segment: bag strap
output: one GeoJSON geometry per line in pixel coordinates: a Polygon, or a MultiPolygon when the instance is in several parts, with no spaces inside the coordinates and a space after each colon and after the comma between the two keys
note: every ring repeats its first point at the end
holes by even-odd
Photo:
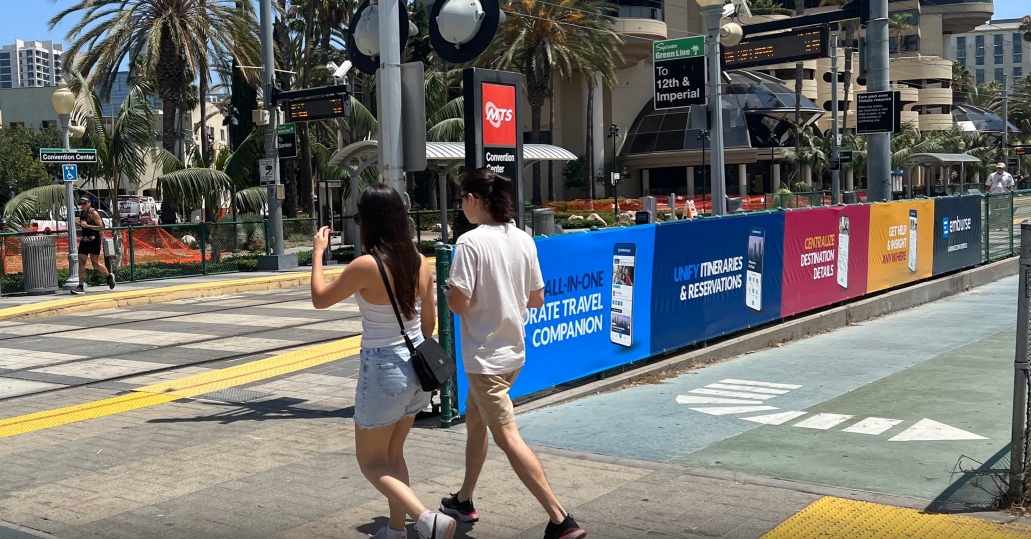
{"type": "Polygon", "coordinates": [[[400,332],[411,354],[415,355],[415,348],[406,331],[396,302],[383,264],[377,256],[371,254],[377,265],[394,312],[400,328],[400,332]]]}

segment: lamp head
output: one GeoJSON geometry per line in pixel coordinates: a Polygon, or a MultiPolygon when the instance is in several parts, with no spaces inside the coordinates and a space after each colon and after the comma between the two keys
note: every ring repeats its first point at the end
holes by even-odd
{"type": "Polygon", "coordinates": [[[80,139],[84,137],[86,129],[85,126],[80,126],[69,126],[69,132],[70,136],[76,139],[80,139]]]}
{"type": "Polygon", "coordinates": [[[743,40],[743,29],[741,25],[735,22],[731,22],[721,27],[720,32],[720,41],[722,45],[730,47],[738,45],[743,40]]]}
{"type": "Polygon", "coordinates": [[[59,83],[57,90],[52,94],[52,104],[56,112],[60,115],[70,115],[74,108],[76,99],[75,95],[68,87],[67,83],[63,81],[59,83]]]}

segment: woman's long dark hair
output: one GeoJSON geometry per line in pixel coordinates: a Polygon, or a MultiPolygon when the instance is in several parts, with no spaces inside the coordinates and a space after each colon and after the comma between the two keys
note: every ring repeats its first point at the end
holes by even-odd
{"type": "Polygon", "coordinates": [[[365,253],[370,254],[382,261],[392,276],[394,293],[400,311],[406,319],[414,319],[417,314],[415,307],[422,260],[411,239],[408,215],[400,195],[392,188],[382,183],[372,185],[363,191],[357,200],[361,242],[365,253]]]}
{"type": "Polygon", "coordinates": [[[504,224],[510,222],[515,215],[511,193],[511,180],[504,176],[499,175],[484,167],[465,174],[462,181],[462,190],[475,196],[484,201],[487,210],[494,221],[504,224]]]}

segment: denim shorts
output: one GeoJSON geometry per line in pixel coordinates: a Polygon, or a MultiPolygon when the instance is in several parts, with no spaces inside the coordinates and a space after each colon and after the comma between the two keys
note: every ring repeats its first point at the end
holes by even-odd
{"type": "MultiPolygon", "coordinates": [[[[408,416],[412,416],[429,406],[431,393],[423,391],[411,364],[409,351],[405,344],[399,346],[370,349],[362,348],[360,352],[361,363],[356,394],[354,420],[358,427],[368,429],[391,425],[408,416]]],[[[413,344],[417,346],[424,340],[421,335],[413,344]]]]}

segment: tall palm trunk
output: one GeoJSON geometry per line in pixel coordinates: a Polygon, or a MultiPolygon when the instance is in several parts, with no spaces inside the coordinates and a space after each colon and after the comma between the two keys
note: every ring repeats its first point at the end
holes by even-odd
{"type": "Polygon", "coordinates": [[[585,79],[587,79],[587,102],[585,154],[587,195],[588,199],[587,204],[587,209],[593,209],[593,201],[595,197],[595,174],[593,128],[594,118],[594,73],[585,74],[585,79]]]}
{"type": "MultiPolygon", "coordinates": [[[[181,88],[182,76],[184,70],[181,56],[167,30],[163,28],[159,41],[159,54],[162,60],[159,64],[157,76],[158,92],[162,100],[163,111],[162,126],[162,147],[170,153],[176,153],[176,126],[177,112],[179,103],[177,97],[181,88]]],[[[169,224],[177,222],[178,205],[173,197],[161,195],[162,202],[160,219],[161,223],[169,224]]]]}
{"type": "MultiPolygon", "coordinates": [[[[543,104],[531,99],[530,103],[531,109],[531,127],[530,142],[537,145],[540,141],[541,115],[543,104]]],[[[533,205],[540,206],[542,202],[541,175],[540,162],[538,161],[533,164],[532,196],[531,201],[533,205]]]]}
{"type": "MultiPolygon", "coordinates": [[[[802,95],[803,73],[804,62],[797,62],[795,68],[795,112],[794,116],[795,132],[795,152],[796,156],[800,155],[801,120],[800,111],[800,103],[802,95]]],[[[798,17],[804,16],[805,8],[805,0],[794,0],[795,4],[795,15],[798,17]]],[[[799,181],[801,181],[802,177],[803,164],[801,159],[798,159],[796,174],[799,181]]]]}
{"type": "MultiPolygon", "coordinates": [[[[549,132],[549,144],[554,144],[554,126],[555,122],[554,107],[555,94],[554,93],[554,80],[555,76],[553,72],[549,80],[549,118],[548,122],[549,132]]],[[[556,200],[554,188],[554,161],[549,160],[548,167],[548,184],[547,197],[550,202],[556,200]]]]}
{"type": "Polygon", "coordinates": [[[855,27],[855,21],[850,21],[846,24],[845,33],[845,39],[844,48],[845,52],[844,69],[843,94],[843,106],[842,133],[847,133],[847,123],[849,107],[849,94],[853,56],[852,50],[855,27]]]}
{"type": "MultiPolygon", "coordinates": [[[[305,121],[297,125],[297,134],[299,150],[300,172],[297,182],[298,202],[301,210],[309,216],[314,215],[314,189],[309,127],[305,121]]],[[[315,24],[315,8],[316,2],[309,0],[308,10],[305,16],[304,51],[303,59],[311,59],[313,43],[316,31],[315,24]]],[[[302,87],[308,87],[310,82],[310,71],[307,66],[300,66],[302,71],[302,78],[301,83],[302,87]]]]}

